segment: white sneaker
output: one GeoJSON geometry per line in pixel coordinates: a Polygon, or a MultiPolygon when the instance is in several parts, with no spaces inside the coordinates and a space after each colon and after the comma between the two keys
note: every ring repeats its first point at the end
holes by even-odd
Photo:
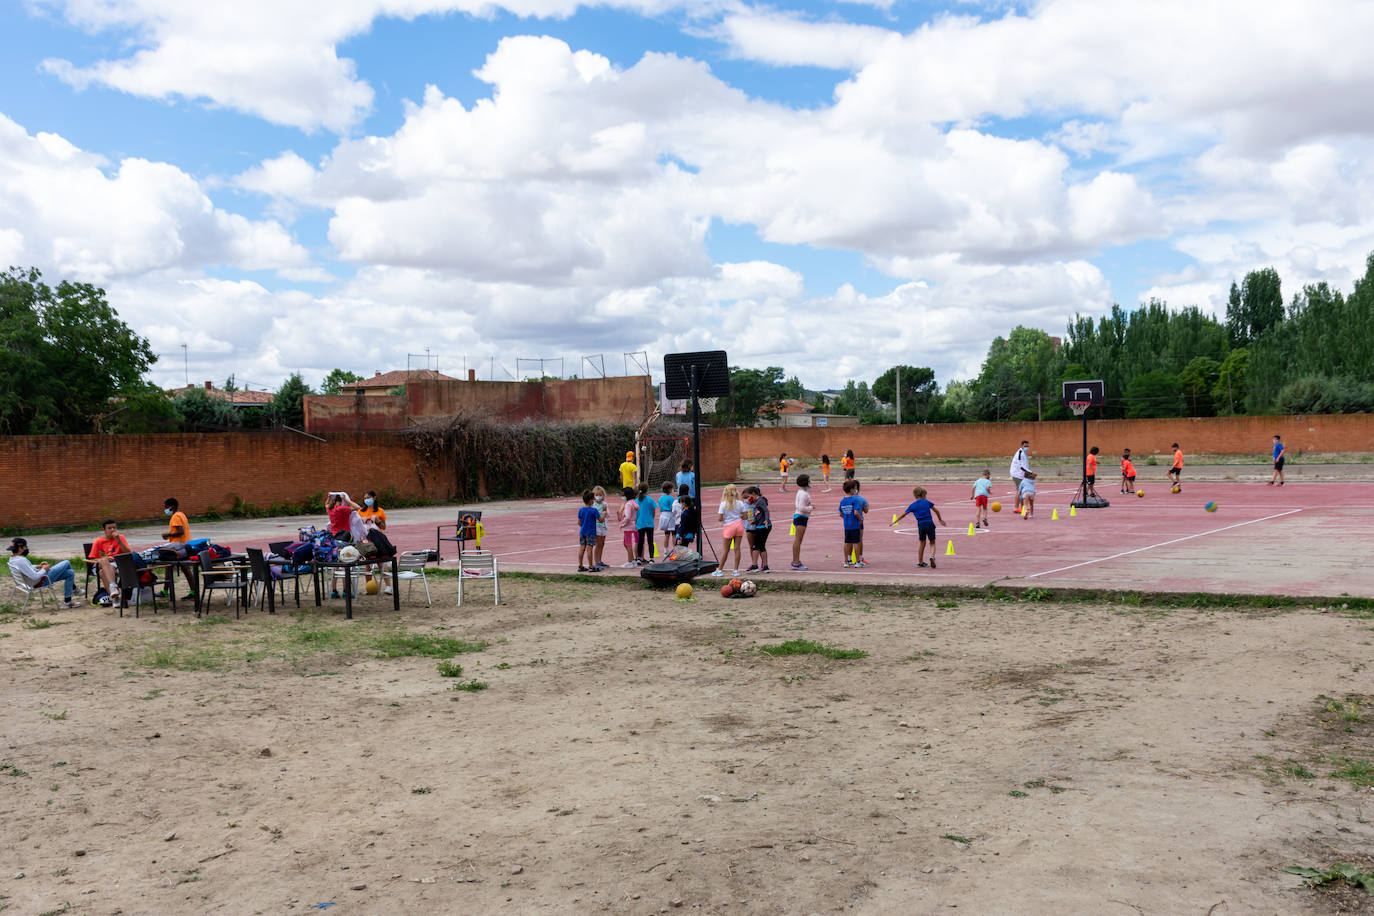
{"type": "Polygon", "coordinates": [[[66,599],[58,605],[64,609],[74,609],[82,606],[81,604],[73,599],[66,599]]]}
{"type": "Polygon", "coordinates": [[[718,569],[709,574],[713,577],[723,577],[724,575],[723,570],[718,569]]]}
{"type": "Polygon", "coordinates": [[[632,561],[621,564],[621,568],[637,568],[637,564],[632,561]]]}
{"type": "Polygon", "coordinates": [[[393,594],[393,590],[391,586],[387,585],[384,589],[384,594],[389,594],[387,595],[393,594]]]}

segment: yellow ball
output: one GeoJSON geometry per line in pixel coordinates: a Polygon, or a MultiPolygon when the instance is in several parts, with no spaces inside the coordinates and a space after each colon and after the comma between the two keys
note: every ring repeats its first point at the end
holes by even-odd
{"type": "Polygon", "coordinates": [[[989,508],[995,513],[1001,511],[1002,507],[1001,503],[995,501],[990,503],[989,508]]]}
{"type": "Polygon", "coordinates": [[[379,589],[378,582],[374,579],[366,581],[364,589],[368,595],[374,595],[378,593],[379,589]]]}
{"type": "Polygon", "coordinates": [[[1142,489],[1138,489],[1136,492],[1137,497],[1143,498],[1145,495],[1145,491],[1142,489]]]}
{"type": "Polygon", "coordinates": [[[1171,489],[1171,493],[1177,494],[1181,492],[1181,487],[1177,486],[1173,486],[1171,489]]]}
{"type": "Polygon", "coordinates": [[[691,584],[685,582],[679,584],[676,589],[676,594],[677,598],[685,600],[691,598],[693,592],[693,588],[691,584]]]}

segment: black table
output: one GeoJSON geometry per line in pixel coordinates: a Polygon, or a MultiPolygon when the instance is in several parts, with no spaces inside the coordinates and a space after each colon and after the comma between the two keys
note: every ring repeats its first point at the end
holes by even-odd
{"type": "Polygon", "coordinates": [[[315,559],[314,566],[315,602],[317,607],[322,605],[322,582],[321,577],[324,570],[331,569],[344,569],[347,573],[344,578],[344,593],[346,609],[346,619],[352,619],[352,571],[358,567],[379,566],[379,579],[382,566],[389,563],[391,568],[390,574],[394,609],[399,612],[399,594],[397,554],[389,557],[365,557],[352,561],[326,561],[315,559]]]}

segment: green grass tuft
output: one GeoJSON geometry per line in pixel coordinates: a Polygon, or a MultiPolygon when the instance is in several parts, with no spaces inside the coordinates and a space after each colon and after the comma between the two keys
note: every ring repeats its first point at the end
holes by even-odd
{"type": "Polygon", "coordinates": [[[817,655],[832,659],[860,659],[869,656],[866,651],[859,649],[840,649],[820,643],[809,640],[800,639],[787,641],[779,645],[758,647],[758,651],[774,656],[817,655]]]}

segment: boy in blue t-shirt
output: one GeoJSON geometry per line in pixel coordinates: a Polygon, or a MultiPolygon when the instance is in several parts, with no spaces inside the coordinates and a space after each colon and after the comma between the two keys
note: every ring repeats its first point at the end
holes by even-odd
{"type": "Polygon", "coordinates": [[[592,490],[583,490],[582,497],[583,505],[578,512],[579,537],[578,572],[598,572],[595,562],[595,551],[597,540],[597,524],[601,514],[593,506],[594,496],[592,490]]]}
{"type": "Polygon", "coordinates": [[[637,542],[636,547],[636,560],[639,565],[645,565],[652,561],[654,550],[654,531],[658,506],[656,502],[648,496],[649,484],[642,482],[637,486],[637,497],[638,509],[636,521],[637,542]]]}
{"type": "Polygon", "coordinates": [[[941,526],[946,525],[939,511],[930,500],[926,499],[927,492],[925,488],[918,486],[913,489],[914,500],[898,518],[893,521],[893,527],[909,514],[913,516],[917,522],[919,539],[918,566],[926,567],[925,555],[926,543],[929,540],[931,553],[929,563],[930,568],[936,568],[936,519],[941,526]]]}
{"type": "Polygon", "coordinates": [[[862,497],[855,494],[858,488],[854,479],[846,479],[841,487],[845,495],[839,504],[838,511],[842,519],[844,534],[843,550],[845,567],[861,566],[862,518],[865,505],[862,497]]]}
{"type": "Polygon", "coordinates": [[[675,484],[679,489],[685,485],[688,489],[688,494],[694,501],[697,495],[696,490],[696,475],[693,470],[693,463],[689,460],[684,460],[681,464],[681,470],[675,475],[675,484]]]}
{"type": "Polygon", "coordinates": [[[970,498],[975,501],[975,529],[981,527],[988,528],[988,515],[989,497],[991,482],[991,474],[990,469],[985,469],[982,476],[975,481],[973,485],[970,498]]]}

